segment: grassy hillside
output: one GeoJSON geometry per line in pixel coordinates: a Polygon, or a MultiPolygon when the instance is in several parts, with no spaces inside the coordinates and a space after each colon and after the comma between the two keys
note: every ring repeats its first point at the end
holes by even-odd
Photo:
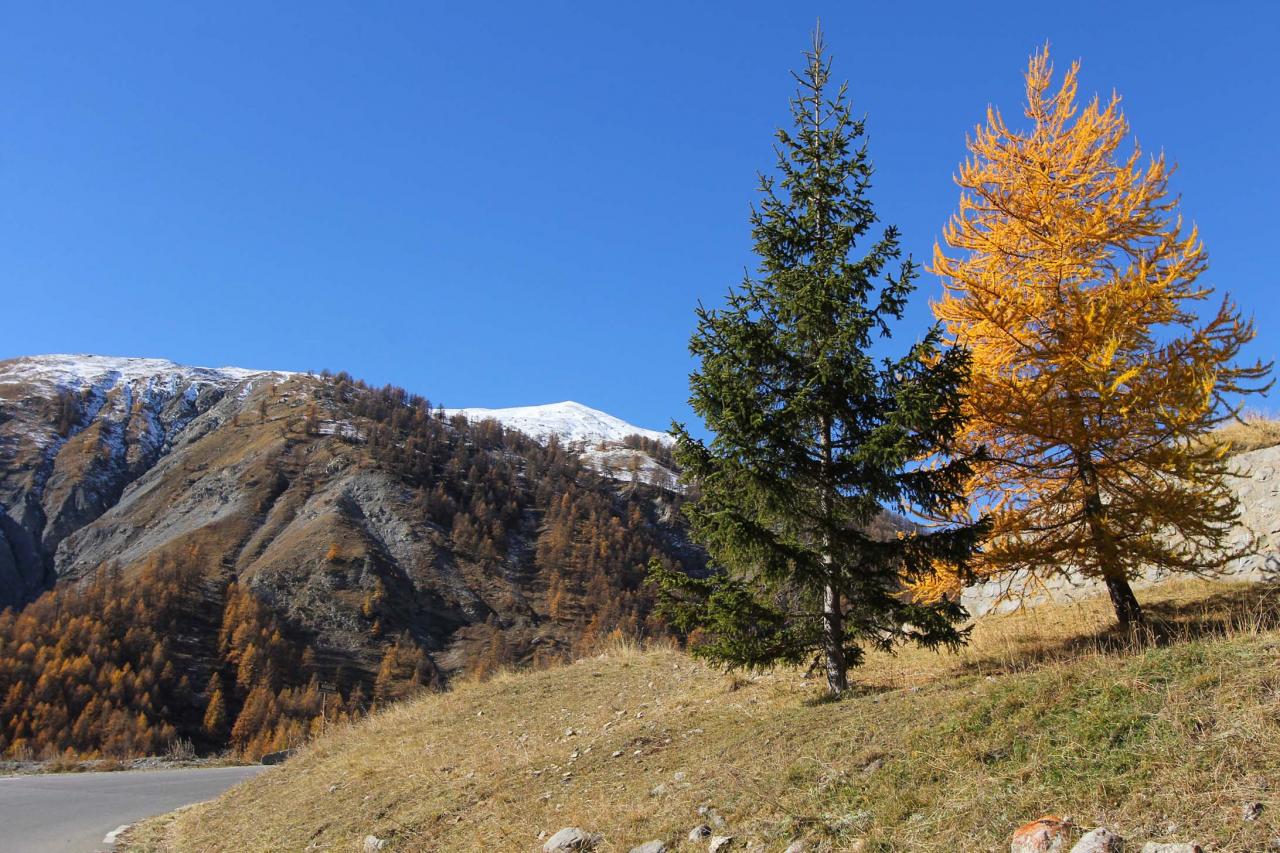
{"type": "Polygon", "coordinates": [[[294,759],[216,800],[140,827],[128,849],[187,851],[357,850],[368,833],[388,840],[388,850],[537,850],[539,833],[576,825],[603,834],[600,850],[618,851],[657,837],[678,849],[704,849],[684,840],[704,805],[714,809],[740,841],[776,851],[800,837],[817,849],[840,850],[863,838],[869,850],[1006,850],[1012,828],[1047,811],[1073,815],[1084,828],[1102,822],[1134,840],[1197,840],[1216,851],[1263,851],[1280,827],[1280,589],[1184,584],[1149,593],[1165,639],[1142,647],[1107,635],[1108,607],[1099,601],[983,620],[970,648],[956,654],[911,653],[874,659],[861,672],[857,694],[838,702],[821,702],[818,685],[791,671],[734,680],[673,650],[626,649],[541,672],[511,674],[400,704],[346,730],[331,733],[294,759]],[[1247,800],[1265,804],[1260,820],[1242,821],[1240,807],[1247,800]]]}

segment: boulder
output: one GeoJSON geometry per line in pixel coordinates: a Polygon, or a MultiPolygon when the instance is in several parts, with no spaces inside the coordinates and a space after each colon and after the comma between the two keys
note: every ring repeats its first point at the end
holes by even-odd
{"type": "Polygon", "coordinates": [[[715,836],[710,839],[708,847],[709,853],[722,853],[729,849],[734,839],[734,836],[715,836]]]}
{"type": "Polygon", "coordinates": [[[1083,836],[1071,849],[1070,853],[1123,853],[1124,843],[1122,838],[1104,827],[1098,827],[1083,836]]]}
{"type": "Polygon", "coordinates": [[[593,849],[600,840],[598,835],[590,834],[577,827],[566,827],[557,832],[543,844],[543,853],[568,853],[572,851],[588,851],[593,849]]]}
{"type": "Polygon", "coordinates": [[[711,828],[705,824],[701,824],[691,829],[687,836],[689,841],[697,842],[711,835],[711,828]]]}
{"type": "Polygon", "coordinates": [[[1070,836],[1071,823],[1053,815],[1046,815],[1018,828],[1011,838],[1010,853],[1063,853],[1067,848],[1070,836]]]}
{"type": "Polygon", "coordinates": [[[1260,817],[1264,807],[1261,802],[1249,802],[1242,805],[1241,810],[1241,816],[1244,821],[1255,821],[1260,817]]]}
{"type": "Polygon", "coordinates": [[[278,751],[264,754],[261,759],[261,765],[274,765],[281,764],[293,755],[296,750],[290,749],[278,751]]]}
{"type": "Polygon", "coordinates": [[[387,844],[386,840],[373,835],[365,835],[362,847],[363,853],[377,853],[385,848],[387,844]]]}

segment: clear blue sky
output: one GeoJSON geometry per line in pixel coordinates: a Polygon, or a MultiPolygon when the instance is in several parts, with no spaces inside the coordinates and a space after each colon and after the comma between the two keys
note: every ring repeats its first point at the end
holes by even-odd
{"type": "MultiPolygon", "coordinates": [[[[1280,77],[1275,58],[1280,16],[1270,2],[1240,3],[781,3],[35,3],[2,1],[0,24],[0,356],[56,351],[156,356],[193,364],[349,371],[376,383],[395,382],[449,405],[512,405],[575,399],[653,428],[687,416],[687,343],[697,299],[715,303],[751,262],[747,220],[757,171],[771,166],[772,129],[786,120],[791,81],[815,18],[821,16],[840,77],[849,79],[856,109],[866,111],[878,175],[874,191],[883,220],[901,225],[907,248],[924,260],[957,199],[951,177],[988,102],[1018,116],[1025,59],[1047,39],[1060,66],[1081,57],[1085,92],[1119,90],[1139,141],[1176,159],[1184,214],[1201,226],[1211,257],[1210,282],[1235,293],[1262,330],[1251,356],[1275,357],[1280,315],[1274,260],[1280,180],[1280,77]]],[[[937,283],[925,276],[908,333],[926,321],[937,283]]]]}

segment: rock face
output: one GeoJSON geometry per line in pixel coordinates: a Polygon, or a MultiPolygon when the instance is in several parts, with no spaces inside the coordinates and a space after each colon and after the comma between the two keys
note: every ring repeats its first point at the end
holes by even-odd
{"type": "MultiPolygon", "coordinates": [[[[1245,544],[1251,535],[1257,538],[1259,549],[1257,554],[1234,561],[1220,577],[1224,580],[1249,581],[1280,581],[1280,445],[1239,454],[1231,460],[1235,475],[1231,481],[1241,507],[1241,524],[1232,540],[1235,545],[1245,544]]],[[[1009,612],[1019,607],[1051,602],[1068,602],[1107,594],[1105,586],[1099,581],[1077,577],[1054,576],[1044,579],[1044,584],[1034,583],[1026,575],[1015,574],[1009,577],[992,580],[966,588],[960,600],[971,616],[1009,612]]],[[[1156,584],[1169,579],[1167,574],[1153,569],[1132,585],[1136,588],[1156,584]]]]}
{"type": "Polygon", "coordinates": [[[47,356],[0,361],[0,607],[21,605],[73,569],[69,565],[78,555],[76,545],[62,548],[66,539],[103,515],[120,500],[125,488],[147,472],[184,437],[201,433],[239,409],[256,384],[284,381],[290,374],[238,369],[189,368],[154,359],[123,359],[94,356],[47,356]]]}
{"type": "Polygon", "coordinates": [[[402,393],[369,389],[345,379],[263,371],[182,367],[162,360],[43,355],[0,362],[0,607],[21,606],[55,584],[74,582],[109,567],[129,574],[152,561],[179,560],[200,565],[213,592],[235,580],[246,585],[315,651],[320,670],[376,673],[383,644],[407,631],[440,673],[463,669],[501,633],[517,656],[568,648],[585,584],[566,575],[577,544],[571,539],[544,544],[549,512],[580,500],[615,516],[623,528],[600,572],[637,572],[651,554],[694,569],[703,559],[682,534],[677,494],[640,483],[624,483],[594,475],[576,457],[491,425],[442,420],[402,393]],[[553,576],[565,581],[558,617],[551,615],[548,585],[553,576]],[[405,432],[414,416],[432,420],[431,435],[405,432]]]}

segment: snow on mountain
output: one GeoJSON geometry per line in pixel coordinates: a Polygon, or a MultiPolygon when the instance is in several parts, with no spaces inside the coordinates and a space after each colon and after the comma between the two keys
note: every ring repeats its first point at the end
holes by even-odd
{"type": "Polygon", "coordinates": [[[83,354],[55,354],[14,358],[0,362],[0,383],[37,384],[72,390],[87,388],[106,390],[123,385],[175,386],[179,384],[200,383],[227,386],[259,376],[287,377],[289,373],[278,371],[262,371],[231,367],[213,368],[183,366],[164,359],[118,357],[83,354]]]}
{"type": "Polygon", "coordinates": [[[471,421],[494,419],[507,428],[518,430],[541,442],[545,442],[554,434],[567,444],[617,444],[630,435],[637,435],[667,444],[671,443],[671,437],[665,433],[638,427],[606,413],[572,401],[534,406],[504,408],[465,408],[446,410],[449,416],[461,414],[471,421]]]}
{"type": "MultiPolygon", "coordinates": [[[[144,416],[151,422],[174,399],[181,396],[187,404],[209,387],[230,391],[238,388],[241,399],[262,379],[285,379],[295,374],[281,371],[263,371],[232,367],[213,368],[186,366],[165,359],[58,354],[21,357],[0,361],[0,384],[69,391],[83,395],[85,423],[110,406],[121,421],[127,420],[136,400],[145,401],[144,416]]],[[[491,419],[544,443],[553,435],[582,453],[586,464],[620,481],[641,480],[671,488],[677,475],[643,453],[638,454],[620,447],[624,439],[635,434],[668,445],[672,439],[665,433],[640,427],[571,400],[554,404],[506,408],[461,408],[446,411],[449,416],[460,414],[473,421],[491,419]]],[[[162,445],[173,431],[158,422],[149,424],[150,444],[162,445]]],[[[354,427],[324,423],[319,432],[343,432],[354,427]]],[[[168,414],[179,429],[193,411],[168,414]]],[[[52,434],[32,437],[41,444],[55,445],[61,440],[52,434]]]]}
{"type": "Polygon", "coordinates": [[[589,448],[579,456],[583,463],[602,475],[621,482],[643,482],[670,491],[683,492],[684,488],[676,471],[666,466],[643,451],[616,447],[607,449],[589,448]]]}

